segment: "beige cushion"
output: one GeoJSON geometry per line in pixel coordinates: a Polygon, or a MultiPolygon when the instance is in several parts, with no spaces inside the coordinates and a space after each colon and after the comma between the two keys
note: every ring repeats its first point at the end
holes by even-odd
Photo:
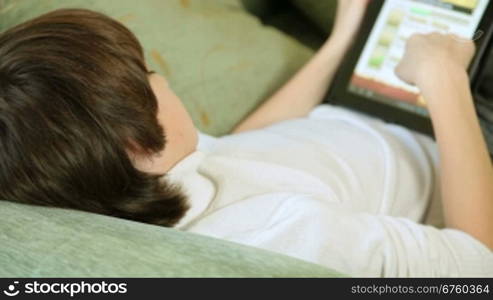
{"type": "Polygon", "coordinates": [[[337,0],[292,0],[290,1],[321,29],[328,34],[330,32],[335,16],[337,5],[337,0]]]}

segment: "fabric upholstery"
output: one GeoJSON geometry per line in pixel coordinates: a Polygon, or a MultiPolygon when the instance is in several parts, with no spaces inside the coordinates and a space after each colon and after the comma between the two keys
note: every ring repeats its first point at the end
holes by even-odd
{"type": "Polygon", "coordinates": [[[327,33],[329,33],[332,27],[333,22],[337,5],[337,0],[291,0],[291,2],[322,30],[327,33]]]}
{"type": "Polygon", "coordinates": [[[105,216],[75,211],[17,204],[0,200],[0,277],[324,277],[341,276],[337,272],[285,256],[220,240],[156,226],[105,216]]]}
{"type": "Polygon", "coordinates": [[[277,5],[279,5],[280,1],[270,0],[241,0],[242,3],[245,9],[256,16],[263,17],[269,16],[272,12],[276,10],[277,5]]]}

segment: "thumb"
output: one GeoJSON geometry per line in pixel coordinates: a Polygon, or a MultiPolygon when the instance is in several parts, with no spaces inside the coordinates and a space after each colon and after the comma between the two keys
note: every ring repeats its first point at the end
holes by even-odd
{"type": "Polygon", "coordinates": [[[395,68],[394,70],[394,74],[400,79],[405,82],[412,85],[415,85],[415,79],[413,75],[414,71],[414,66],[410,65],[407,59],[403,58],[395,68]]]}

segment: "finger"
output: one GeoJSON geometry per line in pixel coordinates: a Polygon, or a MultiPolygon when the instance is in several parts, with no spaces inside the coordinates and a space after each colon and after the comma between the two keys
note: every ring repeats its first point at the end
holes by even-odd
{"type": "Polygon", "coordinates": [[[394,70],[394,74],[400,79],[405,82],[412,85],[415,85],[416,67],[417,69],[415,58],[411,55],[412,51],[410,51],[406,50],[403,57],[402,58],[396,66],[394,70]]]}
{"type": "Polygon", "coordinates": [[[412,82],[412,79],[408,73],[409,73],[408,70],[409,68],[404,60],[400,60],[402,61],[396,66],[394,70],[394,74],[401,80],[410,84],[414,84],[414,82],[412,82]]]}
{"type": "Polygon", "coordinates": [[[468,44],[471,40],[467,38],[462,37],[455,34],[449,33],[448,35],[447,33],[447,38],[451,39],[460,43],[468,44]]]}
{"type": "Polygon", "coordinates": [[[427,35],[418,33],[415,33],[410,36],[406,42],[406,49],[408,49],[414,45],[420,43],[424,38],[425,40],[427,35]]]}

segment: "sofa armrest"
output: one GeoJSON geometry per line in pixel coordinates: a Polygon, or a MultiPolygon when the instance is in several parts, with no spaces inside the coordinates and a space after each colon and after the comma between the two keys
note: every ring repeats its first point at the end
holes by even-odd
{"type": "Polygon", "coordinates": [[[168,228],[78,211],[18,204],[0,200],[0,277],[341,277],[340,273],[320,266],[275,253],[221,240],[168,228]]]}

